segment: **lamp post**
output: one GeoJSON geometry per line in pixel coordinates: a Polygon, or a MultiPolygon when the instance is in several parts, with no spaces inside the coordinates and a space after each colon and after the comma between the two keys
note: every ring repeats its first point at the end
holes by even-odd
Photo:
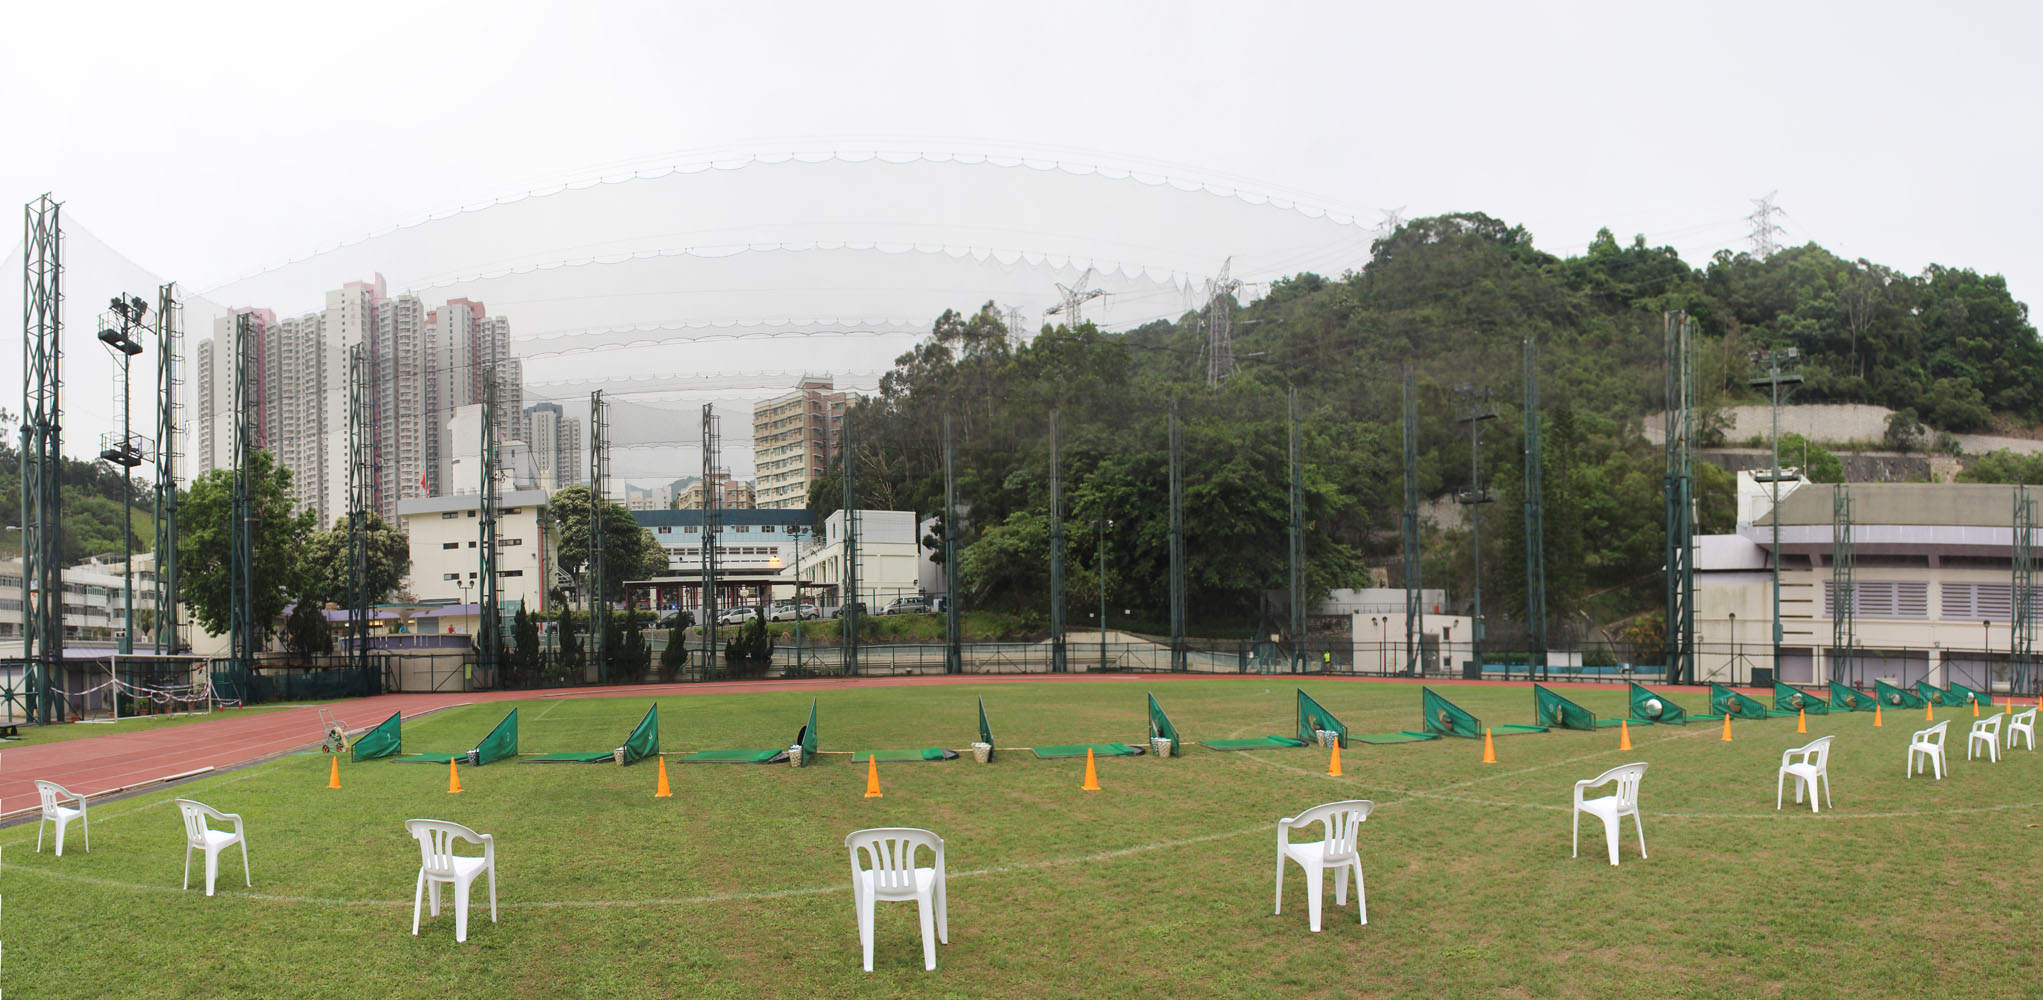
{"type": "Polygon", "coordinates": [[[806,532],[805,526],[796,525],[793,529],[796,573],[795,580],[795,638],[796,642],[795,657],[796,669],[800,669],[803,663],[802,653],[803,633],[802,627],[803,609],[801,557],[802,540],[806,532]]]}
{"type": "MultiPolygon", "coordinates": [[[[467,598],[467,594],[470,589],[474,585],[463,579],[457,579],[455,582],[460,595],[460,606],[465,614],[468,602],[467,598]]],[[[471,626],[470,634],[473,630],[471,626]]]]}
{"type": "Polygon", "coordinates": [[[1098,531],[1097,570],[1099,593],[1100,642],[1099,651],[1099,670],[1104,673],[1107,667],[1106,638],[1106,582],[1104,558],[1104,529],[1113,525],[1111,519],[1100,518],[1093,521],[1098,531]]]}
{"type": "Polygon", "coordinates": [[[1736,627],[1736,612],[1728,612],[1729,626],[1733,648],[1733,658],[1731,662],[1730,671],[1732,682],[1736,684],[1736,668],[1740,660],[1739,638],[1736,627]]]}

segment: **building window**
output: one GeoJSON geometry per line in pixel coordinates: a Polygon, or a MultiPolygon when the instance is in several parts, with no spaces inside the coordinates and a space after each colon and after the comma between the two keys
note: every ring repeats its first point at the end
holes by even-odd
{"type": "Polygon", "coordinates": [[[443,550],[458,549],[461,543],[457,542],[449,542],[443,543],[443,550]]]}
{"type": "Polygon", "coordinates": [[[500,539],[499,545],[505,547],[522,546],[522,538],[500,539]]]}
{"type": "Polygon", "coordinates": [[[473,510],[468,510],[470,511],[466,511],[466,517],[473,518],[477,517],[477,511],[473,510]]]}
{"type": "Polygon", "coordinates": [[[774,525],[769,524],[760,526],[760,531],[763,533],[773,533],[776,529],[774,525]]]}
{"type": "Polygon", "coordinates": [[[448,511],[450,512],[444,512],[440,515],[442,519],[455,519],[459,516],[458,512],[448,511]]]}
{"type": "Polygon", "coordinates": [[[500,571],[500,577],[521,577],[523,573],[522,569],[516,569],[512,570],[500,571]]]}
{"type": "Polygon", "coordinates": [[[657,534],[671,534],[671,526],[662,526],[658,527],[657,534]]]}
{"type": "Polygon", "coordinates": [[[683,528],[685,534],[694,534],[698,533],[698,526],[694,525],[688,525],[683,528]]]}
{"type": "Polygon", "coordinates": [[[467,543],[467,547],[472,548],[477,547],[478,543],[476,540],[472,540],[467,543]]]}
{"type": "Polygon", "coordinates": [[[751,525],[736,525],[732,526],[731,530],[737,533],[749,533],[751,525]]]}
{"type": "Polygon", "coordinates": [[[443,576],[443,581],[454,581],[460,579],[460,573],[445,573],[443,576]]]}

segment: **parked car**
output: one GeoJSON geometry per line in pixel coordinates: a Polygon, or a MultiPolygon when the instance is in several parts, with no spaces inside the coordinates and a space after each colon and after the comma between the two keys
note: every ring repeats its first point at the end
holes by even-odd
{"type": "Polygon", "coordinates": [[[668,612],[656,622],[656,628],[664,630],[679,627],[685,628],[694,626],[694,613],[689,610],[683,609],[668,612]]]}
{"type": "Polygon", "coordinates": [[[758,615],[755,608],[748,606],[743,606],[729,609],[720,613],[718,617],[718,626],[743,624],[757,619],[758,615]]]}
{"type": "Polygon", "coordinates": [[[926,613],[928,609],[927,603],[920,597],[903,597],[892,601],[880,612],[885,615],[926,613]]]}
{"type": "Polygon", "coordinates": [[[854,609],[859,615],[868,615],[872,613],[864,602],[851,602],[850,604],[844,605],[840,605],[833,613],[833,617],[838,618],[844,617],[847,609],[854,609]]]}
{"type": "Polygon", "coordinates": [[[814,604],[805,603],[798,606],[791,603],[783,603],[773,607],[768,616],[768,621],[774,622],[791,621],[798,619],[814,619],[818,617],[818,610],[814,604]]]}

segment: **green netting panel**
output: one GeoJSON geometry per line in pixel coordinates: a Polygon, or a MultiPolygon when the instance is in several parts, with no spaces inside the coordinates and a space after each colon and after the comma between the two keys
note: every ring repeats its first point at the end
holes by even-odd
{"type": "Polygon", "coordinates": [[[1402,731],[1397,733],[1385,734],[1365,734],[1354,737],[1357,742],[1375,745],[1382,745],[1433,740],[1440,738],[1437,734],[1424,732],[1402,731]]]}
{"type": "Polygon", "coordinates": [[[1785,713],[1792,714],[1799,712],[1810,714],[1827,714],[1830,708],[1824,699],[1776,680],[1774,684],[1774,695],[1775,707],[1785,713]]]}
{"type": "Polygon", "coordinates": [[[766,763],[782,757],[787,751],[776,749],[763,750],[709,750],[696,752],[680,758],[680,763],[766,763]]]}
{"type": "Polygon", "coordinates": [[[1171,741],[1168,756],[1181,756],[1182,740],[1171,721],[1151,694],[1147,695],[1150,737],[1155,738],[1163,738],[1171,741]]]}
{"type": "Polygon", "coordinates": [[[473,764],[484,765],[497,761],[516,757],[518,744],[517,719],[517,709],[513,708],[510,712],[470,754],[473,764]]]}
{"type": "Polygon", "coordinates": [[[1962,705],[1970,703],[1976,700],[1977,705],[1988,706],[1994,704],[1989,692],[1977,690],[1956,682],[1950,682],[1947,687],[1951,695],[1958,700],[1954,703],[1962,705]]]}
{"type": "Polygon", "coordinates": [[[1037,757],[1045,759],[1058,758],[1083,757],[1089,749],[1097,756],[1132,756],[1141,754],[1145,751],[1119,743],[1108,744],[1084,744],[1035,747],[1031,750],[1037,757]]]}
{"type": "Polygon", "coordinates": [[[1879,703],[1878,699],[1833,680],[1829,683],[1830,703],[1832,708],[1853,711],[1874,711],[1879,703]]]}
{"type": "Polygon", "coordinates": [[[354,744],[352,758],[355,762],[399,755],[401,751],[401,713],[394,712],[392,716],[357,739],[354,744]]]}
{"type": "Polygon", "coordinates": [[[1534,684],[1536,722],[1541,725],[1580,730],[1594,730],[1599,724],[1594,713],[1542,685],[1534,684]]]}
{"type": "Polygon", "coordinates": [[[1941,706],[1954,707],[1963,707],[1967,702],[1950,690],[1932,685],[1926,679],[1916,681],[1915,690],[1929,703],[1941,706]]]}
{"type": "Polygon", "coordinates": [[[655,702],[622,746],[622,763],[628,765],[657,754],[659,750],[659,727],[657,713],[657,705],[655,702]]]}
{"type": "Polygon", "coordinates": [[[1892,685],[1883,680],[1876,679],[1875,684],[1876,696],[1880,703],[1888,707],[1913,708],[1923,708],[1929,703],[1918,693],[1892,685]]]}
{"type": "Polygon", "coordinates": [[[862,753],[854,752],[853,763],[866,763],[869,758],[884,762],[936,761],[954,759],[959,756],[956,752],[939,748],[930,748],[915,750],[879,750],[862,753]]]}
{"type": "MultiPolygon", "coordinates": [[[[992,748],[994,744],[984,707],[983,696],[978,699],[979,742],[984,743],[987,747],[992,748]]],[[[987,759],[990,764],[995,758],[995,752],[989,749],[987,759]]]]}
{"type": "Polygon", "coordinates": [[[797,741],[802,749],[802,765],[806,766],[814,760],[817,752],[817,712],[816,701],[812,698],[812,704],[807,723],[797,741]]]}
{"type": "Polygon", "coordinates": [[[1459,708],[1427,687],[1422,689],[1424,719],[1423,732],[1479,739],[1482,735],[1482,726],[1480,720],[1459,708]]]}
{"type": "Polygon", "coordinates": [[[1717,716],[1730,715],[1737,718],[1763,720],[1769,717],[1769,713],[1765,705],[1757,700],[1731,690],[1720,684],[1712,683],[1711,688],[1711,712],[1717,716]]]}
{"type": "Polygon", "coordinates": [[[1198,741],[1200,745],[1216,750],[1236,750],[1294,748],[1310,745],[1305,741],[1291,737],[1273,735],[1256,738],[1198,741]]]}
{"type": "Polygon", "coordinates": [[[1331,730],[1338,734],[1336,741],[1343,749],[1349,745],[1348,729],[1342,722],[1301,689],[1297,689],[1297,737],[1312,746],[1320,743],[1319,730],[1331,730]]]}
{"type": "Polygon", "coordinates": [[[1630,717],[1635,720],[1658,724],[1687,724],[1689,717],[1683,709],[1668,699],[1633,682],[1630,686],[1630,717]]]}

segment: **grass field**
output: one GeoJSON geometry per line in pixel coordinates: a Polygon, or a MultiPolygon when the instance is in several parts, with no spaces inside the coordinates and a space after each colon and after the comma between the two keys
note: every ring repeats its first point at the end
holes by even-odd
{"type": "MultiPolygon", "coordinates": [[[[969,745],[982,694],[1000,747],[1142,739],[1144,689],[1153,690],[1188,740],[1290,732],[1294,687],[1265,677],[1174,682],[1030,683],[818,691],[822,758],[812,767],[669,764],[675,797],[654,800],[655,765],[501,764],[462,771],[463,795],[447,795],[445,766],[343,762],[341,790],[326,789],[327,757],[295,756],[93,808],[93,853],[35,854],[32,825],[0,830],[5,991],[29,997],[1006,997],[1689,996],[1698,997],[2037,996],[2043,756],[2017,749],[1997,765],[1963,760],[1969,713],[1949,709],[1951,776],[1903,780],[1904,748],[1922,713],[1813,716],[1803,737],[1792,719],[1737,723],[1728,745],[1714,724],[1633,729],[1634,751],[1618,752],[1616,731],[1500,737],[1497,764],[1481,765],[1479,740],[1349,748],[1334,779],[1321,749],[1215,752],[1100,760],[1101,792],[1080,791],[1083,760],[1042,761],[1012,750],[995,762],[881,764],[882,798],[868,799],[850,750],[969,745]],[[854,828],[926,826],[947,839],[951,942],[924,973],[913,905],[881,904],[874,973],[861,973],[843,837],[854,828]],[[1272,916],[1275,820],[1318,802],[1354,797],[1378,803],[1360,838],[1371,924],[1357,927],[1353,899],[1310,934],[1298,869],[1288,872],[1285,913],[1272,916]],[[497,837],[501,923],[490,925],[483,892],[465,945],[455,944],[450,912],[408,933],[418,851],[401,826],[412,815],[453,819],[497,837]],[[1607,865],[1598,822],[1584,823],[1582,857],[1568,857],[1571,783],[1633,759],[1652,763],[1642,790],[1648,860],[1626,826],[1621,867],[1607,865]],[[172,796],[186,795],[247,817],[255,888],[242,887],[237,855],[223,857],[219,896],[179,891],[183,839],[172,796]],[[1764,802],[1782,750],[1830,732],[1838,735],[1831,771],[1838,805],[1819,814],[1764,802]]],[[[663,749],[785,747],[808,714],[808,692],[663,699],[663,749]]],[[[541,699],[520,703],[522,751],[603,751],[622,741],[647,700],[541,699]]],[[[1418,728],[1420,690],[1405,684],[1307,681],[1306,689],[1359,733],[1418,728]]],[[[510,705],[497,702],[440,712],[405,726],[407,752],[472,747],[510,705]]],[[[1530,721],[1528,689],[1458,687],[1445,693],[1490,724],[1530,721]]],[[[1622,689],[1569,693],[1602,715],[1622,713],[1622,689]]]]}

